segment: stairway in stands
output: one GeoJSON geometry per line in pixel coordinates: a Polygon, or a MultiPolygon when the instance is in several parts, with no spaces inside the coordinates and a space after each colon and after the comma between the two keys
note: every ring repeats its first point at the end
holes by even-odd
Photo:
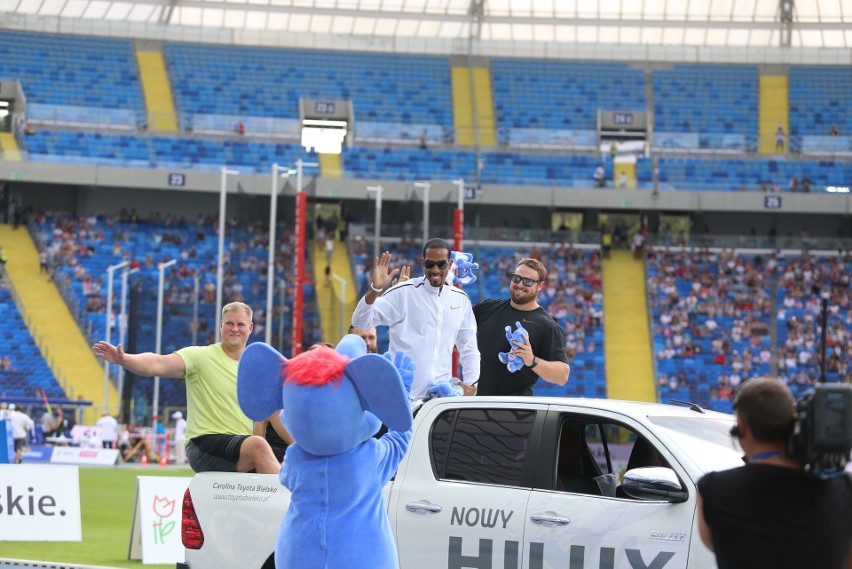
{"type": "Polygon", "coordinates": [[[148,124],[149,130],[157,132],[178,132],[178,126],[170,81],[165,62],[161,44],[157,45],[156,42],[146,42],[144,50],[141,43],[137,44],[136,55],[148,118],[148,124]]]}
{"type": "Polygon", "coordinates": [[[490,67],[484,62],[473,61],[466,65],[459,65],[454,61],[451,70],[452,92],[455,139],[457,145],[487,147],[496,145],[497,139],[490,67]]]}
{"type": "Polygon", "coordinates": [[[789,84],[787,75],[760,75],[759,80],[759,146],[760,154],[773,154],[778,153],[776,145],[776,133],[779,123],[783,128],[786,136],[784,148],[780,152],[787,152],[789,148],[789,135],[790,131],[789,116],[789,84]]]}
{"type": "Polygon", "coordinates": [[[642,401],[656,401],[656,392],[654,383],[644,266],[642,260],[634,259],[632,252],[625,250],[612,250],[610,259],[603,259],[603,274],[605,347],[607,376],[607,392],[609,398],[642,401]]]}
{"type": "Polygon", "coordinates": [[[345,293],[342,308],[341,303],[342,284],[335,278],[326,279],[325,270],[327,257],[324,243],[320,241],[313,241],[311,252],[313,262],[316,299],[321,321],[323,341],[336,344],[347,331],[351,322],[351,316],[357,302],[355,286],[346,244],[335,240],[334,245],[334,250],[331,261],[331,273],[340,277],[346,281],[345,293]]]}
{"type": "MultiPolygon", "coordinates": [[[[86,408],[85,424],[94,424],[102,411],[104,392],[104,375],[102,366],[92,352],[91,347],[79,329],[56,287],[40,271],[38,252],[26,228],[22,226],[15,231],[10,225],[0,225],[0,240],[9,257],[6,267],[8,277],[25,307],[24,319],[40,346],[42,354],[70,398],[81,397],[94,403],[93,407],[86,408]]],[[[115,413],[117,402],[117,391],[111,382],[108,388],[107,399],[110,409],[115,413]]]]}
{"type": "Polygon", "coordinates": [[[0,150],[2,150],[2,156],[3,160],[19,162],[22,159],[21,152],[14,134],[10,132],[0,132],[0,150]]]}

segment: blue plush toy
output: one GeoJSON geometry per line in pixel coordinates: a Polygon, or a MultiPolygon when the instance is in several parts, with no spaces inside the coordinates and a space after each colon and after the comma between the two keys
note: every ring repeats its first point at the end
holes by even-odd
{"type": "Polygon", "coordinates": [[[432,385],[426,392],[433,398],[457,396],[462,396],[464,393],[461,386],[457,384],[457,380],[455,378],[452,380],[445,380],[432,385]]]}
{"type": "Polygon", "coordinates": [[[409,447],[412,431],[412,416],[402,374],[413,378],[414,364],[408,356],[397,352],[394,363],[389,357],[367,353],[364,341],[356,335],[346,335],[335,349],[317,347],[289,360],[266,344],[254,343],[246,348],[239,362],[237,390],[239,403],[246,415],[253,420],[263,420],[280,408],[282,421],[296,442],[288,448],[278,479],[291,491],[291,502],[280,527],[275,555],[277,569],[349,569],[353,567],[398,569],[398,557],[382,493],[383,486],[390,480],[409,447]],[[379,439],[372,438],[383,422],[390,431],[379,439]]]}
{"type": "Polygon", "coordinates": [[[457,282],[463,285],[473,284],[477,279],[477,276],[472,271],[479,268],[478,263],[473,262],[473,258],[472,254],[458,251],[451,251],[451,258],[453,261],[453,269],[448,276],[450,284],[457,282]]]}
{"type": "Polygon", "coordinates": [[[528,332],[524,329],[520,323],[516,321],[516,325],[517,329],[513,332],[511,326],[505,326],[506,336],[511,349],[507,352],[502,352],[498,353],[498,357],[502,363],[506,364],[508,369],[512,374],[524,366],[523,359],[510,351],[516,347],[515,342],[528,343],[528,332]]]}

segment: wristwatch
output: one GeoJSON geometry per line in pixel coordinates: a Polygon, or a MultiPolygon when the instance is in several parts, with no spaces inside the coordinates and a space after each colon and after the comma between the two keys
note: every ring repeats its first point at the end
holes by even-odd
{"type": "Polygon", "coordinates": [[[528,366],[531,369],[535,368],[539,363],[539,358],[536,356],[535,355],[532,364],[528,366]]]}

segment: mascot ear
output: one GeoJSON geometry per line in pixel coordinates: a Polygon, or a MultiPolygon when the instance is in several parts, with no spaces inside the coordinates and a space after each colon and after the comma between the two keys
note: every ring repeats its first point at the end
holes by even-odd
{"type": "Polygon", "coordinates": [[[399,372],[392,362],[379,354],[367,354],[350,361],[345,367],[344,374],[352,382],[359,397],[363,409],[373,414],[392,431],[406,431],[412,429],[412,416],[408,394],[405,389],[403,381],[399,372]]]}
{"type": "Polygon", "coordinates": [[[237,377],[237,393],[239,405],[247,417],[255,421],[262,421],[283,407],[282,396],[282,387],[283,383],[282,368],[287,359],[268,344],[257,342],[246,347],[239,361],[237,377]]]}

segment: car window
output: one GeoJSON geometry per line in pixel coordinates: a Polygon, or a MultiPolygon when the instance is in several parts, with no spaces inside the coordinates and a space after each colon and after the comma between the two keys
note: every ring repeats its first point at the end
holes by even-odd
{"type": "Polygon", "coordinates": [[[433,424],[430,443],[434,473],[439,479],[456,480],[514,486],[519,486],[536,412],[531,410],[491,409],[465,409],[449,411],[443,414],[433,424]]]}
{"type": "Polygon", "coordinates": [[[617,490],[627,469],[649,466],[669,466],[659,451],[644,437],[621,424],[594,419],[565,415],[561,422],[555,465],[554,488],[559,491],[606,496],[622,496],[617,490]]]}

